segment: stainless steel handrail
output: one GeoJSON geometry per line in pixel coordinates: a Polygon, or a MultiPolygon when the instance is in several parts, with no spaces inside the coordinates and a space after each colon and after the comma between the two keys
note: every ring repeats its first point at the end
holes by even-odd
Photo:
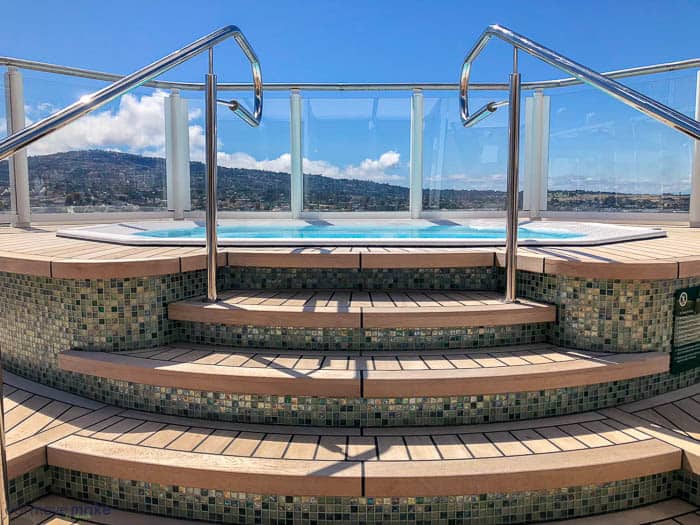
{"type": "MultiPolygon", "coordinates": [[[[542,88],[560,87],[577,83],[584,83],[596,88],[641,112],[695,139],[700,141],[700,122],[693,119],[635,90],[613,80],[610,75],[603,75],[500,25],[492,25],[487,28],[467,55],[463,63],[459,82],[460,115],[462,123],[465,127],[471,126],[493,113],[504,102],[490,102],[470,114],[468,98],[472,63],[483,50],[492,37],[498,37],[513,46],[513,67],[509,84],[509,102],[508,181],[506,193],[506,275],[505,302],[516,302],[518,214],[518,179],[520,96],[522,88],[518,71],[518,51],[521,50],[575,77],[538,84],[542,88]]],[[[633,76],[642,68],[635,68],[617,76],[633,76]]]]}
{"type": "Polygon", "coordinates": [[[484,32],[464,60],[460,78],[460,110],[462,121],[465,126],[472,125],[478,120],[469,115],[468,101],[469,81],[472,63],[485,47],[492,37],[497,37],[509,43],[515,47],[573,76],[580,81],[596,88],[647,115],[696,139],[700,139],[700,122],[693,119],[643,94],[547,48],[536,42],[500,25],[491,25],[484,32]]]}
{"type": "Polygon", "coordinates": [[[230,37],[234,38],[250,61],[253,75],[254,102],[253,119],[259,122],[262,111],[262,80],[259,61],[249,44],[239,29],[231,25],[222,28],[152,63],[125,77],[121,77],[108,86],[41,120],[11,135],[0,142],[0,160],[4,159],[54,131],[61,128],[88,113],[103,106],[121,95],[140,86],[165,72],[211,48],[230,37]]]}
{"type": "MultiPolygon", "coordinates": [[[[265,91],[287,91],[293,89],[320,91],[410,91],[414,89],[422,89],[426,91],[450,91],[459,89],[459,83],[423,82],[407,83],[299,83],[286,82],[282,83],[265,83],[265,91]]],[[[124,75],[9,57],[0,57],[0,66],[13,66],[23,69],[89,79],[114,82],[121,79],[124,75]]],[[[691,69],[700,68],[700,58],[696,58],[671,62],[623,69],[602,73],[605,77],[617,79],[691,69]]],[[[583,82],[575,77],[521,83],[521,90],[528,90],[558,88],[582,84],[583,82]]],[[[141,84],[146,87],[164,89],[177,89],[189,91],[205,91],[205,83],[152,80],[141,84]]],[[[471,83],[468,89],[480,91],[507,91],[510,86],[506,83],[471,83]]],[[[253,88],[253,83],[218,83],[217,91],[238,91],[253,88]]]]}

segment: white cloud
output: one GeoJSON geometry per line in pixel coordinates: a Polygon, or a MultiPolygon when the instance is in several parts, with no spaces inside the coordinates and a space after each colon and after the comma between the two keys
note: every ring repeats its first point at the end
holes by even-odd
{"type": "MultiPolygon", "coordinates": [[[[157,90],[152,94],[139,97],[129,93],[121,98],[118,107],[89,114],[60,130],[46,137],[29,148],[29,155],[42,155],[65,151],[100,148],[106,150],[121,151],[149,156],[164,156],[165,143],[164,126],[164,103],[167,93],[157,90]]],[[[366,158],[356,165],[338,166],[323,160],[302,159],[304,173],[317,174],[338,179],[345,178],[366,180],[376,182],[401,182],[405,177],[391,173],[400,163],[400,153],[391,150],[385,152],[376,159],[366,158]]],[[[254,169],[291,173],[291,158],[289,153],[284,153],[276,158],[259,160],[244,152],[221,152],[217,153],[219,165],[227,167],[254,169]]],[[[205,136],[202,125],[192,123],[189,127],[191,160],[204,161],[205,136]]],[[[37,120],[58,109],[48,104],[43,103],[27,109],[28,120],[37,120]]],[[[200,119],[202,113],[200,109],[192,109],[187,116],[190,121],[200,119]]]]}
{"type": "MultiPolygon", "coordinates": [[[[345,178],[365,180],[375,182],[394,182],[403,180],[403,176],[387,173],[387,170],[397,167],[400,160],[400,153],[393,151],[387,151],[377,159],[365,159],[358,165],[348,165],[343,168],[322,160],[303,159],[303,172],[309,174],[317,174],[332,178],[340,179],[345,178]]],[[[285,153],[274,159],[257,160],[251,155],[239,152],[235,153],[218,152],[218,163],[223,167],[265,170],[287,173],[291,173],[291,157],[289,153],[285,153]]]]}
{"type": "MultiPolygon", "coordinates": [[[[29,155],[41,155],[65,151],[96,148],[117,150],[148,155],[163,156],[164,146],[164,99],[167,94],[159,90],[150,95],[138,96],[127,94],[122,97],[116,110],[100,111],[83,117],[29,147],[29,155]]],[[[43,103],[27,113],[33,116],[45,115],[52,109],[43,103]]]]}

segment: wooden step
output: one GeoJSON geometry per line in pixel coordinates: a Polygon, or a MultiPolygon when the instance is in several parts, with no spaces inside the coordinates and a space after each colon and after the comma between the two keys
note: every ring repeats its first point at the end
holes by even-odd
{"type": "Polygon", "coordinates": [[[556,306],[525,300],[511,304],[503,303],[502,294],[485,291],[411,291],[293,290],[232,290],[222,294],[219,302],[211,304],[199,298],[170,303],[167,316],[173,320],[230,325],[271,326],[313,328],[423,328],[501,326],[555,321],[556,306]]]}
{"type": "Polygon", "coordinates": [[[307,353],[291,351],[247,350],[185,344],[175,344],[155,349],[118,353],[71,351],[59,354],[59,367],[66,371],[133,383],[210,392],[352,398],[417,397],[501,394],[511,392],[528,392],[619,381],[669,371],[669,353],[610,354],[569,350],[549,344],[538,344],[501,347],[478,351],[458,349],[412,352],[343,352],[307,353]]]}
{"type": "MultiPolygon", "coordinates": [[[[439,496],[518,492],[597,484],[684,469],[700,474],[700,465],[685,460],[686,449],[699,445],[691,429],[699,422],[695,412],[675,430],[663,429],[626,410],[604,411],[526,421],[445,427],[339,429],[327,428],[235,424],[112,409],[41,387],[8,374],[6,390],[6,420],[13,420],[8,432],[8,459],[11,479],[43,464],[97,475],[154,483],[259,494],[277,494],[289,496],[439,496]],[[55,403],[65,404],[57,411],[55,403]]],[[[700,384],[685,390],[675,404],[694,402],[700,391],[700,384]]]]}

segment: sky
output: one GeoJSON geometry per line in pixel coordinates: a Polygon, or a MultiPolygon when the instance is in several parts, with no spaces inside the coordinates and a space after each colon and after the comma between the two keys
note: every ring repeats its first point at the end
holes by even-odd
{"type": "MultiPolygon", "coordinates": [[[[544,1],[364,1],[214,1],[86,1],[10,0],[3,5],[3,29],[0,33],[0,55],[10,56],[119,73],[130,72],[228,23],[240,26],[261,60],[264,82],[456,82],[463,57],[488,24],[500,23],[599,71],[691,58],[700,51],[700,34],[697,30],[700,0],[544,1]]],[[[691,142],[621,105],[581,86],[551,92],[550,188],[613,189],[620,191],[687,191],[691,142]]],[[[308,93],[303,94],[305,172],[407,185],[410,149],[410,93],[308,93]]],[[[503,190],[505,182],[505,111],[473,129],[460,129],[455,93],[425,92],[425,186],[503,190]]],[[[163,155],[163,105],[167,92],[141,88],[32,148],[30,155],[93,147],[151,155],[163,155]]],[[[267,93],[263,127],[254,130],[236,121],[234,115],[220,110],[219,161],[222,165],[289,171],[289,103],[286,93],[267,93]]],[[[34,121],[105,84],[25,71],[25,100],[28,120],[34,121]]],[[[625,82],[691,115],[694,103],[695,71],[687,71],[625,82]]],[[[493,40],[474,67],[473,81],[506,81],[510,66],[510,48],[493,40]]],[[[214,55],[219,81],[248,81],[251,72],[233,42],[219,46],[214,55]]],[[[202,96],[188,92],[191,158],[201,159],[203,145],[202,96]]],[[[165,79],[201,81],[207,65],[203,56],[166,73],[165,79]]],[[[526,56],[520,60],[523,81],[562,77],[557,71],[526,56]]],[[[478,93],[472,105],[501,97],[503,93],[478,93]]]]}

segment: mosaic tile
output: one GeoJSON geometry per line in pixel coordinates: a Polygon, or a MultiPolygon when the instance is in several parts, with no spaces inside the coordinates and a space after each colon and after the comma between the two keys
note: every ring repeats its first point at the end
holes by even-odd
{"type": "Polygon", "coordinates": [[[404,350],[472,348],[546,342],[550,330],[549,323],[538,323],[492,327],[401,329],[392,329],[328,328],[322,329],[274,327],[233,326],[200,323],[180,322],[179,340],[200,344],[253,348],[286,349],[321,351],[326,350],[404,350]]]}
{"type": "Polygon", "coordinates": [[[454,268],[386,269],[329,269],[232,267],[225,274],[221,288],[264,289],[319,289],[339,288],[359,290],[414,289],[472,290],[495,290],[502,287],[503,269],[492,267],[454,268]]]}
{"type": "Polygon", "coordinates": [[[676,290],[700,283],[700,279],[646,280],[592,279],[576,278],[519,271],[518,276],[518,293],[524,297],[557,305],[557,322],[551,326],[550,341],[555,344],[581,349],[620,352],[655,351],[669,352],[671,347],[673,316],[673,298],[676,290]]]}
{"type": "Polygon", "coordinates": [[[684,470],[680,470],[675,472],[674,476],[676,485],[676,492],[678,497],[695,505],[700,506],[700,475],[691,473],[684,470]]]}
{"type": "Polygon", "coordinates": [[[53,481],[52,492],[64,496],[127,510],[173,517],[225,523],[309,523],[429,523],[494,525],[555,520],[622,510],[674,497],[676,484],[673,472],[596,485],[504,494],[497,493],[438,497],[309,497],[251,494],[230,491],[165,485],[105,477],[52,467],[53,481]]]}
{"type": "Polygon", "coordinates": [[[32,470],[22,475],[8,481],[8,505],[10,512],[49,493],[52,482],[52,473],[50,467],[46,466],[42,466],[32,470]]]}

